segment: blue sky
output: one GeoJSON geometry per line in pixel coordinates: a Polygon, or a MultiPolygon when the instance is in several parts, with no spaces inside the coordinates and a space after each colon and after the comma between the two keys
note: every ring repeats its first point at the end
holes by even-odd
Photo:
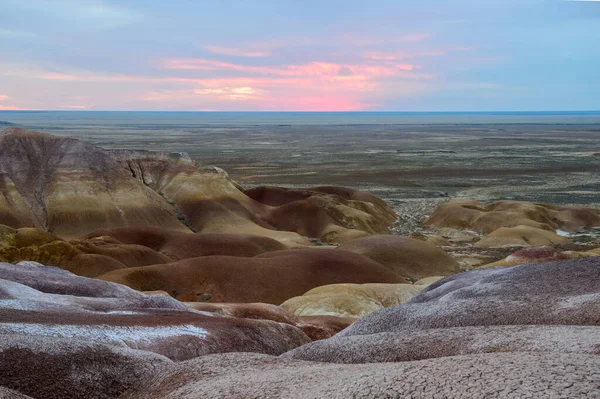
{"type": "Polygon", "coordinates": [[[600,1],[520,0],[412,0],[346,1],[279,0],[249,1],[135,0],[1,0],[0,5],[0,109],[189,110],[248,111],[464,111],[522,110],[600,110],[600,1]]]}

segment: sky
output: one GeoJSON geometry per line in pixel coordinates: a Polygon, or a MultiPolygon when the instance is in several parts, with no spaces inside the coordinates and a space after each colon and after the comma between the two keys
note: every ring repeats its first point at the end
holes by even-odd
{"type": "Polygon", "coordinates": [[[63,110],[269,111],[519,111],[600,110],[600,1],[526,0],[262,0],[0,0],[0,110],[40,109],[63,110]]]}

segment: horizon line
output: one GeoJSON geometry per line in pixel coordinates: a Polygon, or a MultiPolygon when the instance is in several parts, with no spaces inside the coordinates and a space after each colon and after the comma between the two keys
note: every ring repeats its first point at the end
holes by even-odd
{"type": "Polygon", "coordinates": [[[19,112],[66,112],[70,113],[83,112],[122,112],[167,113],[261,113],[277,114],[286,113],[311,114],[379,114],[386,113],[423,114],[442,113],[446,114],[457,113],[555,113],[563,112],[564,113],[600,113],[600,109],[556,110],[478,110],[480,111],[470,110],[451,111],[443,110],[413,111],[371,111],[367,110],[363,111],[245,111],[193,110],[122,110],[100,109],[32,109],[2,110],[0,108],[0,113],[19,112]]]}

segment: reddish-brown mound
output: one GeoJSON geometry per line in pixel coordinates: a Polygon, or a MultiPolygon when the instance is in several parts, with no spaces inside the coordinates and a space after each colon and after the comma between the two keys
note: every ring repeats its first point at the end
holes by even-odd
{"type": "Polygon", "coordinates": [[[321,285],[340,283],[365,283],[369,282],[392,283],[400,283],[406,281],[383,266],[363,256],[340,250],[297,249],[270,252],[251,258],[224,256],[210,256],[189,259],[169,264],[117,270],[98,277],[104,280],[118,282],[141,291],[162,290],[183,301],[248,302],[261,302],[279,304],[292,297],[301,295],[308,290],[321,285]]]}
{"type": "MultiPolygon", "coordinates": [[[[50,265],[60,267],[75,274],[86,277],[95,277],[109,272],[115,270],[128,267],[126,265],[115,259],[103,255],[93,254],[79,254],[74,257],[65,265],[52,265],[51,262],[46,262],[50,265]]],[[[25,259],[16,259],[8,261],[12,262],[18,262],[25,259]]],[[[36,261],[42,263],[44,259],[33,259],[36,261]]]]}
{"type": "Polygon", "coordinates": [[[121,243],[141,245],[166,255],[173,259],[178,260],[211,255],[224,255],[244,257],[251,257],[266,252],[285,249],[285,245],[276,240],[262,236],[242,234],[189,234],[158,228],[126,228],[104,229],[96,231],[88,235],[88,238],[99,237],[110,237],[121,243]]]}
{"type": "Polygon", "coordinates": [[[335,221],[330,217],[324,209],[317,206],[307,200],[300,200],[275,208],[268,213],[267,220],[279,229],[289,231],[294,231],[304,236],[311,238],[321,238],[330,226],[336,225],[335,221]]]}
{"type": "Polygon", "coordinates": [[[406,237],[387,235],[375,235],[354,240],[337,247],[341,250],[349,251],[369,257],[403,277],[416,280],[426,277],[452,274],[460,271],[458,263],[441,249],[431,243],[406,237]]]}
{"type": "Polygon", "coordinates": [[[87,254],[95,254],[100,255],[114,259],[129,267],[143,266],[162,263],[167,263],[174,260],[173,258],[160,253],[152,249],[142,245],[132,244],[123,244],[107,241],[101,239],[94,239],[78,241],[72,243],[81,251],[87,254]]]}

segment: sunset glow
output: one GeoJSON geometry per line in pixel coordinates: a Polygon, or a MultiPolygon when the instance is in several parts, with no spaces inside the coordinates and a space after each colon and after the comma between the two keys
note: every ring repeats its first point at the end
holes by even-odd
{"type": "Polygon", "coordinates": [[[452,4],[417,5],[406,2],[384,2],[376,9],[366,9],[358,1],[343,8],[328,5],[320,6],[318,17],[288,1],[250,6],[241,2],[233,10],[223,5],[186,3],[186,7],[169,8],[158,4],[142,8],[130,3],[107,0],[61,0],[51,3],[34,0],[25,4],[11,0],[0,5],[0,13],[10,16],[0,27],[0,49],[11,56],[0,59],[0,109],[88,109],[266,111],[428,110],[599,109],[600,82],[591,65],[598,65],[599,51],[592,38],[600,35],[600,25],[590,12],[588,19],[577,19],[574,7],[597,6],[591,2],[561,2],[561,7],[538,8],[535,1],[526,0],[518,5],[492,0],[484,6],[471,0],[461,0],[452,4]],[[583,30],[588,40],[573,42],[572,38],[583,30]],[[526,39],[537,41],[535,53],[528,48],[526,39]],[[577,103],[568,100],[570,92],[579,92],[577,103]],[[507,23],[515,25],[507,35],[502,27],[507,23]],[[566,58],[557,48],[570,48],[566,58]],[[194,21],[191,16],[202,16],[202,21],[194,21]],[[218,18],[229,14],[228,20],[218,18]]]}

